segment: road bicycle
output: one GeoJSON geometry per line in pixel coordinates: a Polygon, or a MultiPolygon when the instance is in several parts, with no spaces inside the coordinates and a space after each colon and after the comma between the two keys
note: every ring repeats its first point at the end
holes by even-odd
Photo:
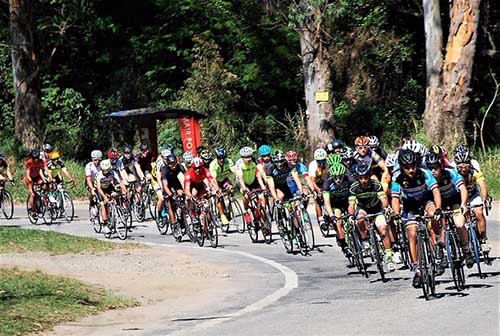
{"type": "Polygon", "coordinates": [[[171,223],[171,228],[172,234],[174,238],[177,242],[181,241],[183,237],[187,232],[191,239],[190,231],[188,229],[192,222],[191,214],[185,203],[185,194],[177,195],[176,196],[173,201],[173,212],[176,220],[171,223]]]}
{"type": "MultiPolygon", "coordinates": [[[[5,188],[5,181],[0,181],[0,207],[2,211],[1,212],[3,215],[5,219],[11,219],[13,216],[14,206],[12,194],[7,190],[5,188]]],[[[10,183],[14,184],[14,181],[10,183]]]]}
{"type": "Polygon", "coordinates": [[[217,196],[213,194],[206,194],[202,198],[196,197],[192,197],[193,204],[192,213],[193,233],[196,238],[196,242],[200,247],[204,246],[205,239],[209,239],[211,247],[216,248],[218,245],[218,234],[216,222],[213,216],[213,212],[211,209],[210,203],[211,199],[217,196]]]}
{"type": "Polygon", "coordinates": [[[272,231],[271,220],[265,206],[265,199],[262,197],[269,191],[262,189],[255,189],[255,190],[245,192],[246,196],[248,199],[248,209],[244,216],[246,223],[248,233],[251,240],[254,244],[258,241],[259,231],[261,232],[267,245],[272,242],[272,231]]]}
{"type": "Polygon", "coordinates": [[[465,224],[468,229],[469,235],[469,248],[473,251],[475,260],[480,278],[484,278],[487,276],[482,273],[481,264],[481,255],[483,260],[486,265],[491,265],[491,261],[489,257],[489,252],[481,251],[481,243],[479,238],[478,223],[477,218],[473,210],[475,208],[479,208],[484,206],[482,204],[473,206],[468,205],[468,210],[465,215],[465,224]]]}
{"type": "Polygon", "coordinates": [[[378,213],[365,215],[356,218],[356,220],[365,220],[368,224],[368,233],[370,244],[370,249],[372,261],[376,263],[378,271],[380,275],[382,282],[386,282],[384,266],[385,252],[385,248],[383,242],[383,238],[378,231],[375,222],[375,218],[381,215],[383,216],[385,215],[381,212],[378,213]]]}
{"type": "Polygon", "coordinates": [[[443,211],[441,222],[444,228],[445,226],[445,240],[448,263],[451,271],[455,287],[459,293],[465,288],[465,281],[466,283],[464,268],[464,254],[461,247],[461,241],[455,226],[453,219],[454,212],[460,210],[451,210],[449,211],[443,211]]]}
{"type": "Polygon", "coordinates": [[[117,234],[120,240],[126,240],[128,233],[128,219],[125,213],[125,210],[122,205],[122,198],[127,196],[114,192],[113,192],[107,204],[108,219],[107,228],[104,233],[105,237],[109,239],[115,233],[117,234]]]}
{"type": "Polygon", "coordinates": [[[368,278],[367,266],[364,261],[363,253],[364,253],[358,228],[357,227],[354,222],[354,216],[347,214],[342,216],[344,229],[346,238],[346,242],[351,253],[353,263],[361,274],[368,278]]]}
{"type": "Polygon", "coordinates": [[[222,205],[223,210],[225,215],[228,220],[228,224],[222,224],[222,230],[229,234],[230,226],[234,227],[237,232],[241,233],[245,233],[245,225],[244,214],[240,203],[234,195],[233,191],[227,189],[222,191],[222,195],[218,198],[222,205]]]}

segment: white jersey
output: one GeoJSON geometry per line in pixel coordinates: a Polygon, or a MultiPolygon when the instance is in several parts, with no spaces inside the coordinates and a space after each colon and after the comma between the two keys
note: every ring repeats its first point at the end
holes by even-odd
{"type": "Polygon", "coordinates": [[[120,180],[118,174],[113,170],[112,169],[108,175],[104,175],[103,171],[99,171],[96,176],[96,182],[99,181],[102,189],[106,189],[110,187],[114,184],[119,183],[120,180]]]}
{"type": "Polygon", "coordinates": [[[85,167],[85,176],[87,177],[91,177],[91,181],[94,182],[97,174],[101,169],[99,164],[97,167],[92,161],[88,163],[87,164],[85,167]]]}

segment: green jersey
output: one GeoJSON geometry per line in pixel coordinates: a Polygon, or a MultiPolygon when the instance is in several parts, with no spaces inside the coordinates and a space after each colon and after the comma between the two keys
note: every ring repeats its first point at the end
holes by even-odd
{"type": "Polygon", "coordinates": [[[213,160],[210,164],[209,170],[211,174],[211,175],[216,176],[216,180],[219,182],[223,182],[225,179],[230,178],[233,174],[233,173],[231,169],[234,165],[234,163],[231,159],[227,158],[224,161],[223,167],[219,166],[218,160],[213,160]]]}

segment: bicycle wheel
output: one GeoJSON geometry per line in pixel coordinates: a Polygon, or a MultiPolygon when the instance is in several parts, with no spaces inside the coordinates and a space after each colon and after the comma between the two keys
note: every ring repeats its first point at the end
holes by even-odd
{"type": "Polygon", "coordinates": [[[431,292],[429,279],[428,272],[429,268],[427,256],[427,246],[421,233],[418,233],[417,242],[417,251],[418,255],[419,265],[418,265],[421,277],[422,287],[423,294],[426,300],[429,300],[431,296],[431,292]]]}
{"type": "Polygon", "coordinates": [[[74,206],[71,195],[66,191],[64,191],[60,193],[60,194],[62,205],[61,211],[64,218],[69,222],[73,221],[74,215],[74,206]]]}
{"type": "Polygon", "coordinates": [[[134,216],[139,223],[143,222],[145,219],[145,207],[143,203],[142,197],[142,193],[138,201],[136,196],[134,194],[134,198],[132,206],[132,210],[134,214],[134,216]]]}
{"type": "Polygon", "coordinates": [[[157,214],[157,195],[155,191],[154,191],[152,187],[149,187],[147,193],[148,200],[147,203],[147,207],[148,207],[151,218],[156,220],[157,214]]]}
{"type": "Polygon", "coordinates": [[[96,233],[101,233],[103,226],[102,227],[101,216],[100,214],[101,212],[100,206],[93,205],[91,209],[90,207],[89,210],[89,217],[92,224],[93,228],[96,233]],[[95,213],[95,216],[92,216],[92,212],[92,208],[94,209],[95,213]]]}
{"type": "Polygon", "coordinates": [[[166,235],[168,231],[169,226],[171,222],[170,215],[168,207],[168,204],[165,200],[160,216],[157,216],[156,221],[157,227],[161,235],[166,235]]]}
{"type": "Polygon", "coordinates": [[[432,244],[430,238],[426,239],[426,250],[427,256],[429,287],[431,291],[431,295],[435,297],[436,291],[435,293],[436,280],[435,282],[436,270],[436,263],[435,250],[432,244]]]}
{"type": "Polygon", "coordinates": [[[196,234],[195,225],[195,221],[191,214],[191,210],[189,208],[185,207],[184,207],[182,211],[183,213],[184,222],[186,226],[187,235],[192,243],[196,243],[196,238],[197,238],[196,234]]]}
{"type": "Polygon", "coordinates": [[[14,208],[13,204],[13,200],[12,196],[9,191],[5,190],[3,190],[2,202],[1,205],[2,211],[6,219],[11,219],[13,216],[13,212],[14,208]]]}
{"type": "Polygon", "coordinates": [[[256,223],[251,218],[249,214],[248,217],[246,220],[246,225],[249,236],[252,242],[252,243],[256,243],[258,239],[258,229],[256,223]]]}
{"type": "Polygon", "coordinates": [[[470,226],[469,224],[469,247],[472,248],[474,255],[475,262],[477,266],[479,277],[482,278],[484,277],[482,273],[480,262],[480,246],[479,241],[476,234],[475,226],[472,222],[470,226]]]}
{"type": "Polygon", "coordinates": [[[200,215],[200,217],[196,222],[195,231],[196,229],[196,240],[198,244],[198,246],[203,247],[206,235],[205,234],[205,219],[203,215],[200,215]]]}
{"type": "Polygon", "coordinates": [[[362,246],[360,237],[355,226],[352,226],[350,231],[349,232],[350,235],[353,242],[354,251],[353,252],[353,257],[355,258],[355,262],[359,272],[365,276],[366,278],[370,277],[366,269],[366,265],[364,261],[363,254],[363,248],[362,246]]]}
{"type": "Polygon", "coordinates": [[[292,233],[292,236],[295,237],[297,245],[298,245],[300,253],[305,256],[306,255],[307,255],[308,250],[308,246],[306,240],[306,235],[301,218],[297,216],[298,215],[294,212],[293,211],[290,215],[290,225],[292,233]]]}
{"type": "Polygon", "coordinates": [[[182,210],[178,208],[176,208],[174,213],[176,217],[174,222],[172,222],[171,227],[172,234],[174,238],[177,242],[181,242],[184,232],[183,234],[182,226],[181,226],[183,223],[182,210]]]}
{"type": "Polygon", "coordinates": [[[309,215],[307,211],[305,210],[306,209],[302,210],[302,221],[305,233],[305,236],[308,248],[311,252],[314,249],[315,245],[315,240],[314,233],[311,220],[309,215]]]}
{"type": "Polygon", "coordinates": [[[287,253],[292,253],[293,251],[293,242],[288,229],[288,225],[286,221],[283,217],[279,218],[275,217],[277,220],[277,224],[281,240],[285,249],[287,253]]]}
{"type": "Polygon", "coordinates": [[[121,207],[117,206],[115,208],[114,206],[115,216],[114,214],[115,222],[114,221],[116,233],[117,233],[120,240],[124,240],[127,238],[128,230],[127,224],[127,220],[125,217],[124,211],[121,207]]]}
{"type": "Polygon", "coordinates": [[[449,265],[451,270],[454,283],[456,288],[458,292],[462,291],[465,287],[465,278],[463,260],[461,249],[458,244],[459,240],[455,232],[446,231],[446,245],[449,265]]]}
{"type": "Polygon", "coordinates": [[[234,226],[237,232],[241,234],[245,232],[246,227],[245,226],[246,223],[244,217],[244,213],[241,206],[239,202],[236,198],[232,197],[230,200],[228,207],[228,212],[230,216],[230,225],[234,226]]]}
{"type": "MultiPolygon", "coordinates": [[[[29,195],[28,195],[26,203],[27,214],[29,219],[32,224],[36,225],[38,220],[38,216],[37,215],[38,211],[36,211],[36,202],[35,205],[35,211],[33,212],[30,206],[29,201],[29,195]]],[[[36,199],[36,193],[35,196],[34,203],[36,199]]]]}
{"type": "Polygon", "coordinates": [[[385,277],[385,273],[383,267],[383,252],[381,252],[380,246],[380,242],[374,227],[372,223],[369,229],[370,243],[372,248],[375,261],[378,270],[381,277],[382,282],[386,281],[385,277]]]}
{"type": "Polygon", "coordinates": [[[263,206],[259,206],[258,210],[259,214],[259,219],[260,223],[259,225],[266,244],[271,244],[272,240],[272,230],[271,221],[268,214],[265,210],[263,206]]]}
{"type": "Polygon", "coordinates": [[[207,223],[207,234],[210,241],[210,244],[212,248],[216,248],[218,245],[218,233],[217,226],[215,222],[213,217],[210,215],[206,216],[205,216],[207,223]]]}

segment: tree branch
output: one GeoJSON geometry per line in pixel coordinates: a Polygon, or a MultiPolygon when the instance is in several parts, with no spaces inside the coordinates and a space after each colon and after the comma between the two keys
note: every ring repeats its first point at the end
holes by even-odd
{"type": "Polygon", "coordinates": [[[490,70],[490,75],[494,81],[495,83],[495,92],[493,97],[482,119],[480,130],[480,134],[481,144],[483,152],[483,155],[486,156],[486,149],[484,141],[483,131],[485,122],[486,119],[488,114],[496,100],[500,88],[500,84],[496,78],[495,74],[490,67],[489,72],[490,70]]]}

